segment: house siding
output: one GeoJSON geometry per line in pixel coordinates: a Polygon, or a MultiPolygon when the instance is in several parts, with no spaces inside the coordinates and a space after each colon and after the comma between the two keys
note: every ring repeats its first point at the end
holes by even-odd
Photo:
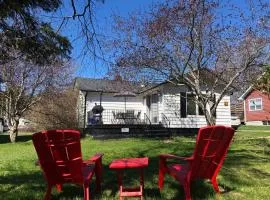
{"type": "MultiPolygon", "coordinates": [[[[188,114],[186,118],[181,118],[180,107],[180,92],[187,92],[187,88],[184,86],[180,86],[176,88],[172,88],[165,85],[162,89],[163,93],[162,104],[160,112],[164,114],[170,121],[170,127],[173,128],[199,128],[207,125],[207,123],[205,117],[201,115],[189,115],[188,114]]],[[[230,96],[225,96],[218,105],[216,115],[217,113],[216,124],[218,125],[222,125],[231,126],[231,119],[230,100],[230,96]]],[[[217,99],[219,96],[219,94],[216,94],[217,99]]]]}
{"type": "MultiPolygon", "coordinates": [[[[164,84],[164,85],[137,96],[135,97],[126,97],[126,109],[129,110],[141,111],[141,119],[145,118],[144,117],[144,113],[148,114],[148,118],[149,116],[148,109],[146,103],[146,96],[148,95],[157,94],[158,96],[157,110],[158,118],[158,123],[162,121],[163,113],[170,121],[170,128],[199,128],[207,125],[205,117],[201,115],[189,115],[185,118],[181,118],[180,107],[180,93],[189,91],[184,85],[180,85],[176,87],[169,84],[164,84]]],[[[78,109],[79,127],[83,127],[84,124],[87,125],[88,119],[87,113],[92,110],[95,105],[95,103],[99,105],[100,103],[100,92],[90,92],[86,93],[80,91],[79,96],[78,109]],[[85,95],[86,97],[86,115],[84,118],[84,109],[85,95]],[[85,118],[85,122],[83,121],[85,118]]],[[[102,93],[102,101],[101,103],[104,109],[103,114],[104,118],[103,119],[103,124],[112,124],[113,115],[112,110],[125,110],[125,102],[124,97],[114,97],[112,93],[102,93]]],[[[217,115],[216,124],[222,125],[231,126],[230,96],[225,96],[218,105],[217,110],[217,115]]],[[[218,99],[218,94],[216,94],[216,95],[218,99]]]]}
{"type": "MultiPolygon", "coordinates": [[[[216,114],[217,115],[216,120],[216,124],[218,125],[222,125],[231,126],[231,107],[230,96],[224,96],[220,102],[217,107],[216,114]]],[[[216,94],[216,98],[220,97],[219,96],[219,94],[216,94]]]]}
{"type": "Polygon", "coordinates": [[[267,95],[257,90],[253,90],[246,96],[245,103],[245,112],[246,122],[253,124],[252,122],[255,122],[255,124],[263,124],[260,122],[265,121],[270,121],[270,100],[267,95]],[[252,111],[249,110],[249,101],[250,99],[254,99],[257,98],[261,98],[262,100],[262,110],[252,111]]]}

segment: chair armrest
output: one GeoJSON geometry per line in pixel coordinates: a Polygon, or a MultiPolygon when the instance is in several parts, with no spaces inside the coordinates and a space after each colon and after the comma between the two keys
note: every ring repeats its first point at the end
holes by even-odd
{"type": "Polygon", "coordinates": [[[90,164],[95,164],[98,160],[102,160],[101,159],[104,154],[102,153],[96,153],[96,154],[87,160],[84,160],[83,163],[87,165],[90,164]]]}
{"type": "Polygon", "coordinates": [[[96,154],[86,161],[84,161],[84,164],[93,164],[95,167],[94,168],[96,179],[96,190],[97,192],[101,190],[102,173],[102,156],[105,154],[101,153],[96,153],[96,154]]]}
{"type": "Polygon", "coordinates": [[[164,160],[169,159],[174,159],[178,160],[191,161],[194,159],[191,155],[191,157],[182,157],[170,154],[161,154],[158,156],[162,159],[166,159],[164,160]]]}
{"type": "Polygon", "coordinates": [[[97,153],[89,159],[90,161],[95,162],[98,160],[100,160],[104,154],[102,153],[97,153]]]}

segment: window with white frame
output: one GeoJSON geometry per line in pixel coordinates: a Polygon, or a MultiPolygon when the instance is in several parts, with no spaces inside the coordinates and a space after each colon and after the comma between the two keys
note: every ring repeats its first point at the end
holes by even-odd
{"type": "Polygon", "coordinates": [[[187,104],[186,102],[187,108],[187,115],[196,115],[196,106],[195,95],[191,94],[187,94],[186,100],[187,104]]]}
{"type": "Polygon", "coordinates": [[[255,99],[250,99],[249,102],[249,110],[252,111],[262,110],[262,98],[257,98],[255,99]]]}
{"type": "Polygon", "coordinates": [[[200,107],[199,106],[197,103],[195,98],[197,97],[193,94],[189,93],[187,93],[186,101],[187,115],[204,115],[202,108],[200,107]]]}

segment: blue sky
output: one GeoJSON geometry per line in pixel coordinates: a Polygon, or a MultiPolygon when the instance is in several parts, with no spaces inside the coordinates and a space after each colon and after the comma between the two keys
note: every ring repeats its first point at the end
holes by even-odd
{"type": "MultiPolygon", "coordinates": [[[[163,0],[105,0],[105,2],[96,4],[95,12],[96,26],[97,32],[104,34],[108,37],[112,36],[111,25],[113,21],[111,16],[114,13],[124,17],[128,15],[128,13],[137,10],[145,10],[154,3],[156,3],[163,0]]],[[[65,26],[61,29],[61,33],[69,38],[72,43],[73,48],[72,55],[73,60],[76,67],[75,77],[76,76],[95,78],[103,78],[108,71],[108,64],[98,59],[95,60],[88,55],[84,56],[81,55],[82,51],[81,48],[83,44],[81,40],[73,41],[79,34],[78,26],[76,22],[71,21],[65,26]]],[[[63,15],[72,14],[72,10],[70,9],[70,5],[64,5],[60,13],[56,13],[56,15],[63,15]]],[[[55,25],[59,25],[60,20],[56,20],[55,25]]],[[[81,7],[78,5],[78,9],[81,7]]]]}
{"type": "MultiPolygon", "coordinates": [[[[95,25],[97,32],[109,37],[113,36],[112,29],[111,31],[113,21],[112,18],[112,13],[117,14],[125,18],[130,12],[138,10],[146,11],[152,4],[160,2],[164,2],[166,0],[105,0],[104,3],[96,3],[95,14],[96,23],[95,25]]],[[[82,56],[82,47],[84,44],[82,40],[74,40],[80,32],[77,21],[70,20],[61,30],[61,34],[68,37],[71,42],[73,47],[72,54],[73,63],[76,69],[75,76],[95,78],[103,78],[108,71],[108,64],[98,59],[94,59],[88,55],[82,56]]],[[[72,15],[71,5],[67,5],[71,1],[66,0],[61,10],[54,14],[55,18],[48,18],[52,21],[53,26],[58,27],[61,20],[56,18],[62,15],[63,16],[72,15]]],[[[245,0],[232,1],[232,2],[243,8],[247,5],[245,0]]],[[[76,5],[77,9],[80,10],[84,4],[82,3],[83,1],[76,1],[76,5]],[[77,2],[81,2],[82,4],[81,5],[77,2]]],[[[221,2],[225,3],[231,0],[225,0],[221,2]]],[[[225,12],[222,9],[221,12],[225,12]]]]}

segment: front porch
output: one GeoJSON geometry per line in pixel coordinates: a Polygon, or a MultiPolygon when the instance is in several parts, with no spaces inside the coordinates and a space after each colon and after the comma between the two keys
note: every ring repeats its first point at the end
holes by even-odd
{"type": "Polygon", "coordinates": [[[87,119],[87,124],[88,126],[95,125],[102,125],[100,124],[107,125],[143,125],[156,124],[160,124],[158,123],[153,123],[149,116],[141,110],[127,109],[129,110],[119,109],[104,109],[104,111],[100,114],[95,114],[91,111],[88,112],[87,119]]]}
{"type": "Polygon", "coordinates": [[[165,127],[161,124],[98,124],[94,125],[89,125],[84,131],[85,134],[88,134],[92,136],[96,139],[105,139],[120,138],[141,137],[170,137],[171,135],[171,131],[170,129],[165,127]]]}

